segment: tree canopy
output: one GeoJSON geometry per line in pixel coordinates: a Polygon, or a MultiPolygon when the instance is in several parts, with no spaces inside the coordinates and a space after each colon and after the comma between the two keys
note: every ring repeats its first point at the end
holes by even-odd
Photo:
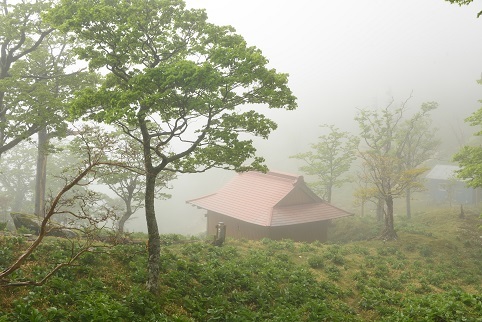
{"type": "Polygon", "coordinates": [[[28,0],[19,2],[3,0],[0,4],[0,155],[36,133],[42,129],[46,129],[50,132],[58,132],[66,128],[65,121],[67,116],[65,106],[66,101],[72,96],[72,92],[82,86],[84,81],[91,81],[84,74],[77,71],[73,66],[75,62],[69,49],[73,46],[65,35],[59,33],[42,19],[42,15],[53,5],[51,1],[36,1],[28,0]]]}
{"type": "MultiPolygon", "coordinates": [[[[239,170],[244,161],[255,156],[251,141],[239,139],[239,132],[246,132],[265,137],[277,126],[255,110],[241,112],[238,108],[245,104],[266,104],[272,108],[296,108],[295,99],[287,87],[287,76],[266,67],[268,62],[259,49],[248,46],[241,36],[237,35],[231,27],[220,27],[208,23],[204,10],[186,10],[182,1],[118,1],[114,7],[109,1],[85,1],[63,1],[51,17],[61,28],[73,31],[87,45],[77,49],[79,56],[88,60],[91,68],[106,68],[110,71],[101,89],[92,88],[82,92],[72,106],[73,114],[102,122],[119,124],[127,131],[142,118],[149,124],[148,130],[154,157],[161,163],[171,163],[178,170],[189,172],[196,170],[198,166],[222,166],[228,164],[239,170]],[[161,151],[169,143],[183,152],[161,151]]],[[[259,165],[260,159],[255,158],[253,165],[259,165]]]]}
{"type": "Polygon", "coordinates": [[[43,91],[29,76],[34,72],[36,65],[26,62],[32,58],[33,53],[40,48],[54,29],[44,23],[40,18],[40,13],[45,11],[49,6],[49,2],[33,2],[25,1],[15,5],[2,1],[0,5],[0,155],[20,142],[38,131],[40,126],[38,118],[43,117],[37,112],[41,104],[38,100],[43,91]]]}

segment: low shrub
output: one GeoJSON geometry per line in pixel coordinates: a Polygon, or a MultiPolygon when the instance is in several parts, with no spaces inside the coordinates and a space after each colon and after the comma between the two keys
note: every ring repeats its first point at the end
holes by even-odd
{"type": "Polygon", "coordinates": [[[324,257],[322,256],[317,255],[309,258],[308,257],[308,261],[307,261],[309,266],[314,269],[319,269],[324,267],[324,257]]]}

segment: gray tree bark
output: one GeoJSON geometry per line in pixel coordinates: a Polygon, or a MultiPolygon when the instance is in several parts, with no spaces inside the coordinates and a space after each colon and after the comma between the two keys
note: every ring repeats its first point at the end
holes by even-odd
{"type": "Polygon", "coordinates": [[[46,179],[47,152],[49,141],[47,130],[44,126],[38,133],[37,165],[36,170],[35,193],[35,207],[34,214],[41,218],[45,217],[45,201],[46,179]]]}

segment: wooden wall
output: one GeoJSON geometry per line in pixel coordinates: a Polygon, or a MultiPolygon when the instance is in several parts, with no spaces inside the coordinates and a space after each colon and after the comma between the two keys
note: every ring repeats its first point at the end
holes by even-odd
{"type": "Polygon", "coordinates": [[[327,232],[329,224],[329,221],[322,221],[318,222],[313,222],[309,223],[286,226],[272,227],[269,228],[269,238],[275,240],[287,239],[291,239],[295,241],[312,242],[316,241],[325,242],[327,239],[327,232]]]}
{"type": "Polygon", "coordinates": [[[223,222],[226,226],[226,237],[231,238],[244,238],[252,240],[258,240],[264,238],[269,238],[274,240],[289,239],[296,241],[312,242],[317,240],[323,242],[327,240],[327,230],[329,225],[329,221],[323,222],[316,222],[296,225],[275,227],[266,227],[245,222],[214,212],[208,211],[207,215],[207,236],[216,236],[216,226],[219,222],[223,222]]]}

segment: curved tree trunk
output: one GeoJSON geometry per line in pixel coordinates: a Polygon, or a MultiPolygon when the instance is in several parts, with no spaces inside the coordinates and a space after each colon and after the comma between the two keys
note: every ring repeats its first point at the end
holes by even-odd
{"type": "Polygon", "coordinates": [[[124,213],[119,219],[118,224],[117,222],[118,228],[118,233],[123,234],[126,221],[133,215],[132,204],[132,203],[134,196],[134,191],[136,190],[137,184],[137,178],[133,180],[130,180],[127,186],[126,185],[127,194],[121,197],[125,204],[126,210],[124,213]]]}
{"type": "Polygon", "coordinates": [[[128,196],[125,198],[123,198],[124,202],[125,202],[126,210],[122,217],[119,219],[118,226],[118,232],[121,234],[125,233],[124,232],[124,227],[127,220],[131,217],[133,213],[132,208],[132,204],[133,192],[134,188],[131,184],[128,188],[128,196]]]}
{"type": "Polygon", "coordinates": [[[118,231],[120,234],[124,233],[124,228],[126,221],[130,218],[132,214],[132,210],[131,210],[130,206],[128,206],[125,212],[119,220],[118,225],[118,231]]]}

